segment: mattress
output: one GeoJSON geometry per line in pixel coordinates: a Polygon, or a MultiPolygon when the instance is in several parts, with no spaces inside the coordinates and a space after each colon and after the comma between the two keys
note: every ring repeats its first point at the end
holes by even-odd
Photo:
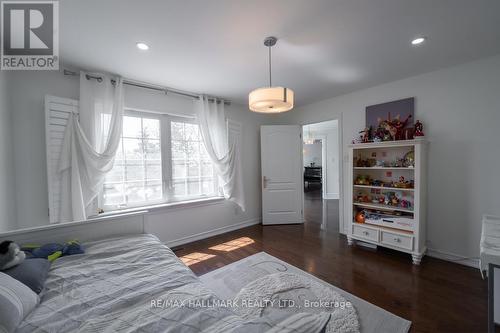
{"type": "Polygon", "coordinates": [[[55,261],[51,268],[39,306],[22,321],[16,332],[207,332],[219,332],[230,331],[242,322],[228,307],[208,306],[219,301],[214,293],[203,285],[190,269],[181,262],[170,249],[162,244],[154,235],[136,235],[93,242],[85,244],[86,254],[63,257],[55,261]]]}

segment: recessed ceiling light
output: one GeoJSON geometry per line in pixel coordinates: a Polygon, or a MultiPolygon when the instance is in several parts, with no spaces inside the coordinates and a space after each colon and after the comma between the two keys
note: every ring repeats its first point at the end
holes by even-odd
{"type": "Polygon", "coordinates": [[[419,45],[425,42],[426,41],[426,37],[420,37],[413,39],[411,42],[412,45],[419,45]]]}
{"type": "Polygon", "coordinates": [[[139,43],[136,43],[137,48],[141,50],[148,50],[149,48],[150,47],[146,44],[142,42],[137,42],[139,43]]]}

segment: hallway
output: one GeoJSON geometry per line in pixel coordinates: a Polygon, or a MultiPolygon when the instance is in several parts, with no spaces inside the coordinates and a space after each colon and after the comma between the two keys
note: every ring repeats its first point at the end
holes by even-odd
{"type": "Polygon", "coordinates": [[[321,230],[328,232],[339,233],[339,199],[334,199],[322,200],[321,187],[313,187],[304,191],[304,218],[306,223],[321,224],[321,230]],[[323,218],[324,213],[326,218],[323,218]]]}

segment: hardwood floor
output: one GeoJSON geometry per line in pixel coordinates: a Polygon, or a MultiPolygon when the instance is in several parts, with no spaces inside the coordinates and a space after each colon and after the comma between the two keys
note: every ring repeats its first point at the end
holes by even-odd
{"type": "Polygon", "coordinates": [[[348,247],[346,237],[331,229],[321,227],[317,220],[319,214],[309,211],[306,215],[307,222],[303,225],[263,226],[257,225],[192,243],[183,246],[175,253],[180,257],[195,253],[208,254],[214,257],[199,255],[200,261],[189,265],[196,274],[200,275],[261,251],[266,252],[312,274],[365,300],[413,322],[411,332],[487,332],[487,282],[482,280],[478,270],[460,265],[425,256],[420,266],[413,266],[409,255],[386,249],[370,250],[358,246],[348,247]],[[248,236],[252,241],[236,242],[229,246],[215,249],[212,247],[248,236]]]}

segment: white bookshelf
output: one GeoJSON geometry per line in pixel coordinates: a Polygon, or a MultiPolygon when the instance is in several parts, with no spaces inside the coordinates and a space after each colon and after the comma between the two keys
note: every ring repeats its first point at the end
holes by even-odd
{"type": "Polygon", "coordinates": [[[346,196],[351,208],[347,210],[348,233],[347,238],[350,246],[356,241],[361,241],[411,254],[414,265],[418,265],[426,251],[425,207],[426,189],[426,154],[427,142],[423,140],[405,140],[374,143],[353,144],[349,146],[349,190],[346,196]],[[409,151],[414,151],[414,165],[410,166],[393,165],[397,158],[402,158],[409,151]],[[400,177],[404,177],[406,181],[413,180],[413,188],[397,187],[389,182],[398,182],[400,177]],[[358,211],[364,211],[368,213],[369,218],[365,219],[365,223],[359,223],[355,221],[355,216],[358,211]],[[356,164],[358,159],[383,162],[383,166],[361,165],[356,164]],[[371,181],[377,180],[376,184],[356,184],[355,182],[358,176],[364,176],[371,181]],[[396,204],[387,202],[389,197],[397,197],[400,202],[396,204]],[[403,201],[412,203],[410,207],[399,204],[403,201]],[[384,202],[379,202],[384,198],[386,198],[384,202]]]}

